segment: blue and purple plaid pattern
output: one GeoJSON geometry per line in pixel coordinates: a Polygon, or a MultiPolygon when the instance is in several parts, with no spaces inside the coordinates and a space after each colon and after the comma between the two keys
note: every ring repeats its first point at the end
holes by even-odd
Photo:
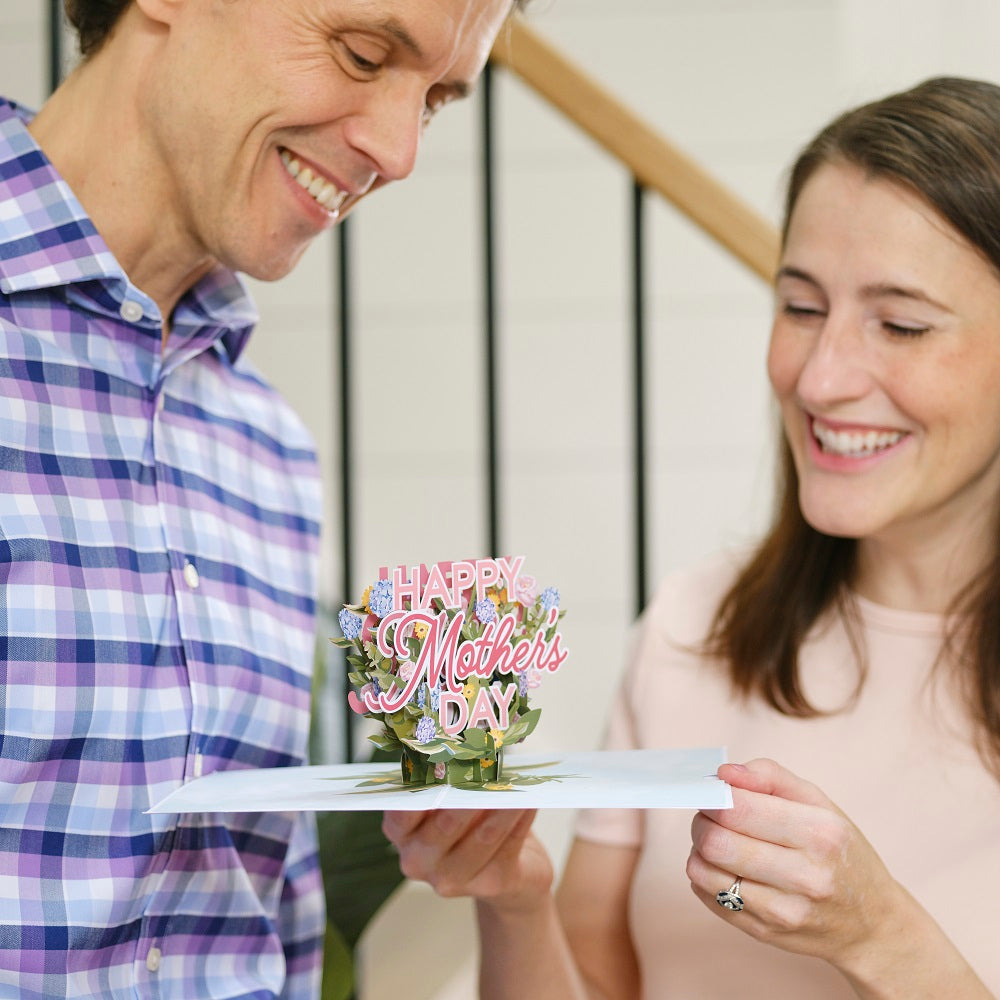
{"type": "Polygon", "coordinates": [[[210,275],[178,304],[166,352],[160,352],[161,321],[155,304],[128,281],[73,195],[29,135],[22,110],[0,101],[0,708],[0,998],[313,998],[316,994],[324,916],[313,825],[292,814],[146,816],[143,810],[187,779],[221,769],[302,764],[308,730],[320,496],[314,454],[303,426],[239,357],[256,317],[240,283],[229,272],[210,275]]]}

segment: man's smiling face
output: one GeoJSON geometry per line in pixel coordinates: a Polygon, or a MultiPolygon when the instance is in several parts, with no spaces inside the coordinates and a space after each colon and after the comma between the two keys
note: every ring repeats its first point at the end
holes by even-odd
{"type": "Polygon", "coordinates": [[[422,132],[430,116],[444,104],[469,92],[483,68],[493,42],[511,7],[510,0],[151,0],[157,17],[169,29],[159,63],[151,71],[143,102],[145,123],[154,148],[153,169],[163,173],[150,190],[166,192],[162,215],[179,223],[187,243],[223,264],[266,281],[286,275],[315,236],[344,216],[366,193],[412,172],[422,132]]]}

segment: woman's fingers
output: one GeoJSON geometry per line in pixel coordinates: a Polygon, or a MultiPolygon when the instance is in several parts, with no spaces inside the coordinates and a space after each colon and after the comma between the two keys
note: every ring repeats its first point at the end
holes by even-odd
{"type": "Polygon", "coordinates": [[[399,850],[401,871],[409,878],[428,882],[443,896],[470,895],[494,895],[513,887],[521,873],[516,862],[528,835],[535,815],[533,810],[438,810],[422,814],[404,813],[387,813],[382,829],[399,850]]]}
{"type": "Polygon", "coordinates": [[[759,758],[743,764],[726,763],[719,768],[718,776],[732,786],[747,790],[775,796],[788,800],[827,808],[832,804],[826,795],[815,785],[799,777],[774,761],[766,758],[759,758]]]}
{"type": "Polygon", "coordinates": [[[838,850],[851,825],[841,811],[820,789],[769,760],[755,760],[746,765],[722,765],[718,774],[732,786],[733,807],[729,809],[703,810],[701,814],[715,822],[719,827],[742,834],[754,840],[795,848],[802,848],[812,842],[825,843],[828,850],[838,850]]]}
{"type": "Polygon", "coordinates": [[[724,766],[719,774],[733,785],[733,809],[700,811],[691,822],[692,849],[687,868],[693,890],[708,907],[758,939],[766,940],[788,949],[837,960],[875,933],[883,917],[871,901],[889,897],[892,881],[876,852],[846,816],[818,789],[770,761],[754,761],[744,767],[724,766]],[[742,911],[727,910],[717,903],[716,894],[732,886],[741,877],[740,895],[746,905],[742,911]]]}

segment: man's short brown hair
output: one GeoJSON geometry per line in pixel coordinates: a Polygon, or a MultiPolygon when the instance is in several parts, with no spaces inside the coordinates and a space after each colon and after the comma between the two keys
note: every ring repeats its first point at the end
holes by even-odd
{"type": "MultiPolygon", "coordinates": [[[[77,33],[81,55],[85,57],[97,51],[109,35],[123,12],[132,0],[65,0],[65,9],[67,18],[77,33]]],[[[513,0],[512,9],[522,9],[528,0],[513,0]]]]}

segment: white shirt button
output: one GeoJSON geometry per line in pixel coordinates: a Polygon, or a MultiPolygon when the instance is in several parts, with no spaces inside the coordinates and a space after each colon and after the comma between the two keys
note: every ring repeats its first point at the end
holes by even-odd
{"type": "Polygon", "coordinates": [[[190,589],[197,589],[200,584],[200,578],[196,567],[190,562],[186,562],[183,571],[183,576],[186,583],[190,589]]]}
{"type": "Polygon", "coordinates": [[[160,968],[161,954],[160,949],[153,947],[148,952],[146,960],[146,967],[149,972],[155,972],[160,968]]]}
{"type": "Polygon", "coordinates": [[[144,311],[141,304],[132,300],[127,300],[122,303],[119,311],[122,318],[128,322],[133,323],[137,322],[144,316],[144,311]]]}

